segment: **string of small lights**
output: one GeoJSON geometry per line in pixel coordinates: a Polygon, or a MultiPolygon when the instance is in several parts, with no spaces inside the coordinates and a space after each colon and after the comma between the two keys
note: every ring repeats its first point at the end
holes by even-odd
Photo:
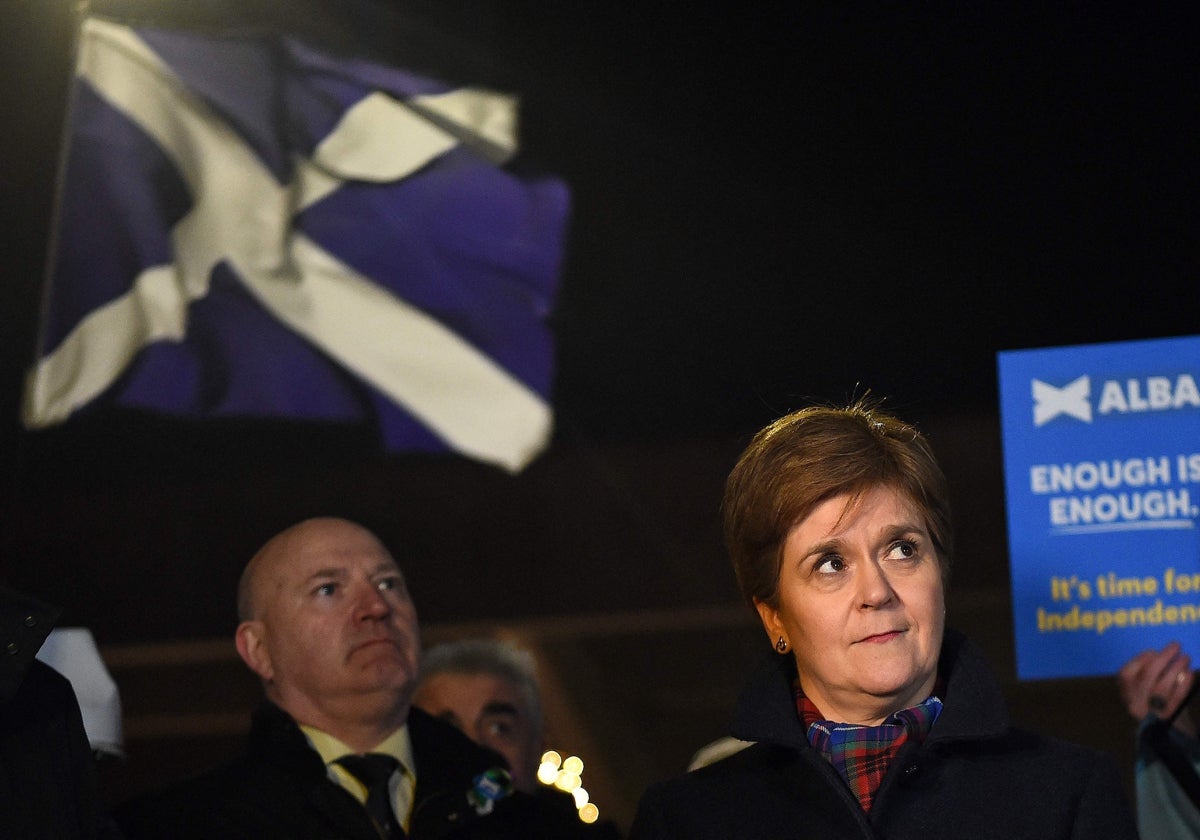
{"type": "Polygon", "coordinates": [[[570,756],[565,759],[556,751],[548,750],[542,756],[537,775],[539,782],[571,794],[574,798],[579,818],[586,823],[595,823],[599,817],[599,808],[589,800],[589,794],[582,784],[582,777],[584,766],[582,760],[576,756],[570,756]]]}

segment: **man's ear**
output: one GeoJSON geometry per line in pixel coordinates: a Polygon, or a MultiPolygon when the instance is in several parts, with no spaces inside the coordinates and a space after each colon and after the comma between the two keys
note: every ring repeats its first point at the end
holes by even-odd
{"type": "Polygon", "coordinates": [[[783,628],[778,609],[756,598],[753,603],[759,614],[765,631],[772,646],[776,645],[781,636],[789,646],[791,642],[783,628]]]}
{"type": "Polygon", "coordinates": [[[262,622],[250,620],[240,623],[235,633],[235,642],[238,653],[249,668],[257,674],[265,682],[271,681],[274,674],[269,652],[263,634],[262,622]]]}

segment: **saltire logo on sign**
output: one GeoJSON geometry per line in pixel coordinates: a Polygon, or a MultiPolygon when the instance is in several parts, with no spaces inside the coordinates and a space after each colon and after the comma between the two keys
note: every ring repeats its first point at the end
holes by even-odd
{"type": "Polygon", "coordinates": [[[567,188],[554,178],[520,178],[501,167],[516,151],[516,101],[493,91],[454,87],[393,67],[327,54],[283,35],[215,35],[135,28],[92,17],[82,27],[55,241],[37,360],[28,377],[23,415],[28,428],[46,427],[107,403],[197,417],[264,416],[333,420],[374,418],[389,450],[453,451],[515,471],[527,464],[550,440],[553,345],[547,319],[554,304],[569,205],[567,188]]]}

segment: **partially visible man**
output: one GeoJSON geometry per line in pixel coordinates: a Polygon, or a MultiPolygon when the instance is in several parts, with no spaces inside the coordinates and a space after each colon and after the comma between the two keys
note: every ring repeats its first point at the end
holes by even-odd
{"type": "Polygon", "coordinates": [[[1200,837],[1200,741],[1197,737],[1195,697],[1196,674],[1191,670],[1191,659],[1183,650],[1179,642],[1172,642],[1159,650],[1145,650],[1132,658],[1117,672],[1118,691],[1130,715],[1138,724],[1135,774],[1138,829],[1141,837],[1156,840],[1195,840],[1200,837]]]}
{"type": "Polygon", "coordinates": [[[610,821],[584,825],[577,815],[573,797],[541,784],[536,777],[541,755],[546,746],[544,719],[533,654],[505,641],[485,637],[445,643],[429,649],[422,660],[419,682],[413,700],[414,706],[451,724],[482,745],[503,755],[512,771],[514,787],[539,799],[545,814],[554,816],[561,826],[556,837],[616,838],[620,833],[610,821]]]}
{"type": "Polygon", "coordinates": [[[454,728],[410,707],[420,652],[416,611],[397,563],[371,531],[343,519],[321,518],[304,521],[271,539],[246,566],[239,587],[236,647],[244,662],[262,679],[266,700],[253,719],[247,752],[232,762],[172,790],[136,801],[117,813],[128,838],[269,838],[378,840],[383,838],[523,838],[556,836],[542,828],[531,797],[504,796],[497,778],[503,758],[473,743],[454,728]]]}
{"type": "Polygon", "coordinates": [[[68,679],[34,657],[53,627],[60,610],[27,595],[0,585],[0,703],[0,835],[24,840],[116,837],[116,829],[102,812],[95,776],[94,760],[76,698],[68,679]]]}
{"type": "Polygon", "coordinates": [[[536,792],[539,784],[536,776],[541,754],[545,747],[543,719],[533,657],[528,651],[496,639],[470,639],[436,646],[428,651],[423,660],[420,679],[413,700],[415,706],[453,725],[480,744],[489,747],[504,756],[511,770],[514,787],[528,793],[536,792]]]}

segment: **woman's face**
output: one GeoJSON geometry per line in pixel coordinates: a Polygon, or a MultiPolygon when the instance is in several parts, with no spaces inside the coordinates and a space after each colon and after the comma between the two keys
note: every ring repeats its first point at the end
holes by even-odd
{"type": "Polygon", "coordinates": [[[782,636],[794,652],[804,693],[826,717],[839,722],[874,725],[896,711],[924,701],[932,693],[944,628],[944,592],[939,560],[922,515],[906,496],[892,487],[880,485],[853,500],[850,494],[837,495],[823,502],[789,532],[784,542],[777,609],[758,601],[757,608],[773,644],[782,636]]]}

